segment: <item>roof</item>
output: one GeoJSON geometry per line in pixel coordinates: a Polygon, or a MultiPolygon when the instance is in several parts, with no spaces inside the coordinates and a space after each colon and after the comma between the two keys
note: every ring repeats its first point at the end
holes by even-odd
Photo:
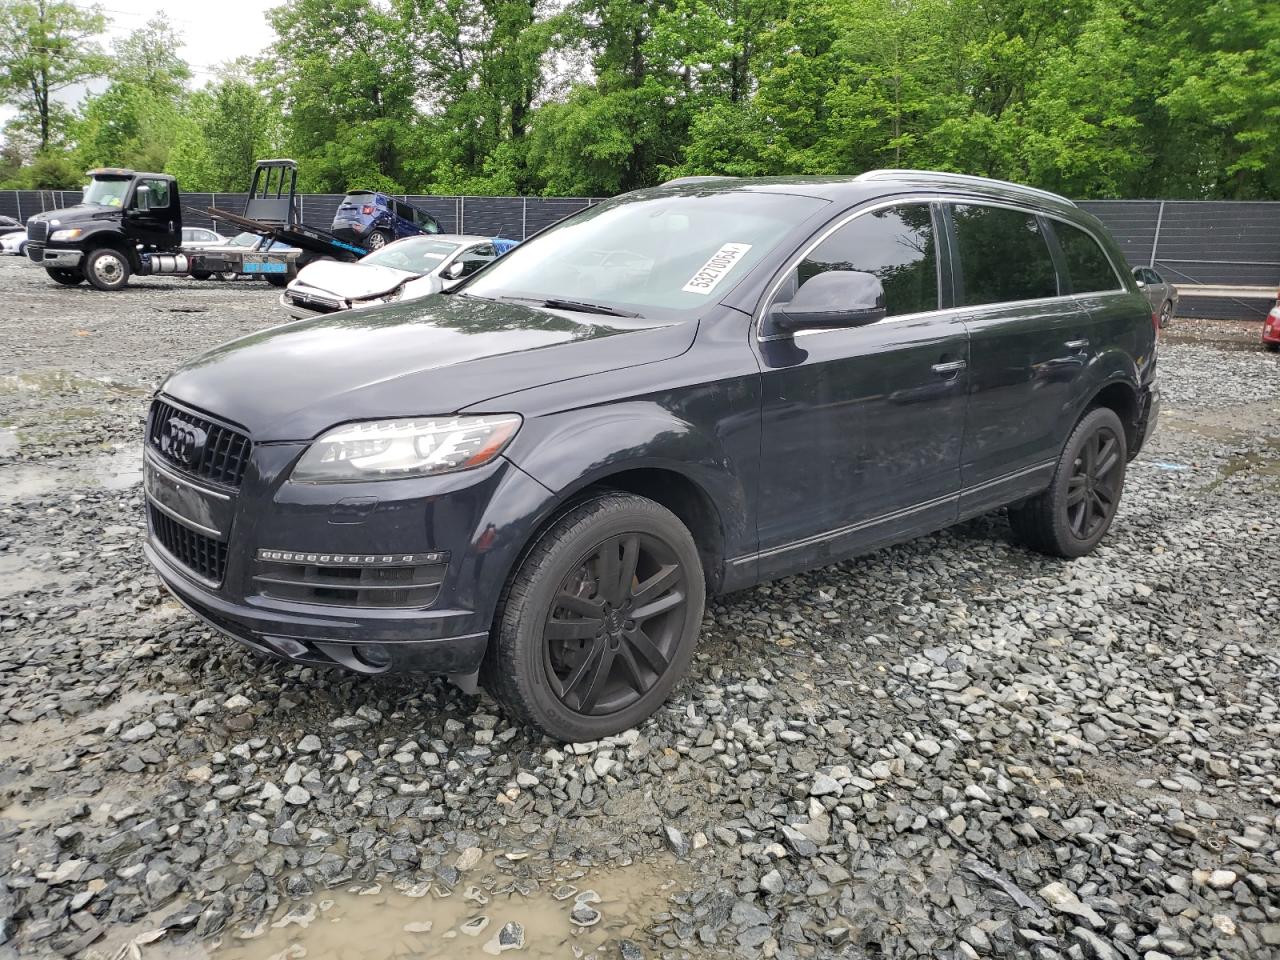
{"type": "Polygon", "coordinates": [[[942,193],[955,192],[994,199],[1013,200],[1048,208],[1076,209],[1074,202],[1062,196],[1041,189],[989,178],[944,172],[915,170],[882,169],[870,171],[854,176],[806,176],[751,178],[704,176],[680,178],[655,189],[690,193],[747,191],[803,195],[848,204],[888,194],[907,192],[918,193],[942,193]]]}
{"type": "Polygon", "coordinates": [[[143,177],[173,180],[173,176],[168,174],[137,171],[125,168],[115,168],[106,167],[98,168],[87,171],[87,176],[91,177],[116,178],[124,178],[143,177]]]}

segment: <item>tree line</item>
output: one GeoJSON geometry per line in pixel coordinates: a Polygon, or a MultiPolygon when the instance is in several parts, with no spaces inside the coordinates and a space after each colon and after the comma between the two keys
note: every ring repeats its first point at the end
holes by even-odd
{"type": "Polygon", "coordinates": [[[292,0],[267,12],[276,40],[261,56],[222,65],[214,81],[198,88],[163,15],[103,50],[101,14],[63,0],[0,0],[0,99],[17,110],[0,151],[0,182],[7,186],[73,187],[92,165],[120,165],[174,172],[187,190],[242,191],[254,157],[285,154],[299,160],[302,189],[329,194],[366,186],[397,193],[609,195],[686,174],[851,174],[875,167],[924,167],[1003,177],[1086,198],[1134,197],[1280,199],[1280,2],[1262,0],[292,0]],[[57,94],[96,78],[103,91],[67,108],[57,94]]]}

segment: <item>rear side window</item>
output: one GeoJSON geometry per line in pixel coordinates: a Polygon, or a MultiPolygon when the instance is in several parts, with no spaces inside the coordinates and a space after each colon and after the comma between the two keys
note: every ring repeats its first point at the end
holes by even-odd
{"type": "Polygon", "coordinates": [[[1033,214],[1004,208],[970,205],[956,205],[952,210],[962,274],[963,305],[970,306],[1056,297],[1059,293],[1056,271],[1052,256],[1037,217],[1033,214]]]}
{"type": "Polygon", "coordinates": [[[780,292],[779,297],[788,299],[806,282],[821,273],[833,270],[858,271],[874,274],[884,285],[887,317],[938,310],[937,253],[934,227],[930,207],[922,204],[892,207],[861,215],[842,226],[815,247],[798,266],[796,274],[780,292]]]}
{"type": "MultiPolygon", "coordinates": [[[[1074,293],[1106,292],[1119,289],[1119,281],[1109,259],[1097,241],[1083,230],[1062,222],[1055,222],[1053,228],[1064,256],[1074,293]]],[[[1142,268],[1140,276],[1146,283],[1161,283],[1152,270],[1142,268]]]]}

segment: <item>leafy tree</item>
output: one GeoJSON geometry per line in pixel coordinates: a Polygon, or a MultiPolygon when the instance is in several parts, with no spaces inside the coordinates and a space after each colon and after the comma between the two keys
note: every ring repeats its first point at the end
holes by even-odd
{"type": "Polygon", "coordinates": [[[52,97],[57,92],[102,74],[105,68],[105,61],[94,36],[103,30],[104,20],[96,8],[82,8],[67,0],[0,0],[0,101],[17,107],[19,123],[37,132],[39,152],[47,151],[68,114],[52,97]]]}
{"type": "Polygon", "coordinates": [[[280,125],[275,107],[253,81],[247,61],[239,61],[224,68],[227,76],[216,84],[192,94],[176,128],[167,168],[187,189],[214,192],[236,192],[246,189],[255,159],[279,153],[280,125]]]}

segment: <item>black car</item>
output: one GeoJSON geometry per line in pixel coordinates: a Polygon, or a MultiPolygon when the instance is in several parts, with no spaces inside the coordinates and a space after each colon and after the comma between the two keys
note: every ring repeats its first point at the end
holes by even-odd
{"type": "Polygon", "coordinates": [[[411,668],[446,674],[468,689],[480,678],[511,712],[566,740],[596,739],[639,723],[663,702],[691,660],[707,593],[724,593],[907,539],[1007,505],[1014,532],[1035,550],[1071,558],[1092,551],[1116,516],[1127,466],[1157,422],[1156,335],[1150,310],[1113,241],[1096,219],[1055,195],[980,178],[885,170],[853,178],[702,179],[626,194],[578,213],[494,261],[448,295],[281,326],[222,345],[177,369],[156,395],[146,429],[147,555],[173,593],[205,621],[265,655],[374,674],[411,668]]]}

